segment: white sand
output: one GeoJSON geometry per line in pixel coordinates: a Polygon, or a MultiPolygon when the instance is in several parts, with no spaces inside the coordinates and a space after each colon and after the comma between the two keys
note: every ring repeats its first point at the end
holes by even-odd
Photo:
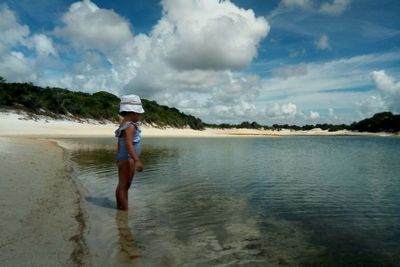
{"type": "Polygon", "coordinates": [[[79,195],[72,180],[69,176],[69,171],[64,159],[64,151],[54,143],[44,140],[24,138],[8,138],[0,137],[0,205],[1,209],[0,232],[0,261],[2,266],[72,266],[78,264],[82,259],[81,224],[79,220],[80,209],[79,204],[79,195]]]}
{"type": "MultiPolygon", "coordinates": [[[[27,115],[23,113],[19,114],[15,112],[3,112],[0,112],[0,136],[33,136],[44,137],[99,136],[113,136],[114,132],[118,125],[110,122],[104,124],[94,121],[81,122],[68,120],[57,120],[40,116],[37,121],[30,119],[26,119],[27,115]]],[[[344,130],[342,131],[330,132],[319,129],[315,129],[307,131],[301,131],[283,130],[279,131],[247,129],[216,129],[210,128],[200,131],[189,129],[163,128],[153,127],[142,125],[142,133],[143,137],[241,137],[263,137],[305,135],[322,136],[341,135],[376,135],[385,136],[391,134],[383,133],[358,133],[344,130]]]]}

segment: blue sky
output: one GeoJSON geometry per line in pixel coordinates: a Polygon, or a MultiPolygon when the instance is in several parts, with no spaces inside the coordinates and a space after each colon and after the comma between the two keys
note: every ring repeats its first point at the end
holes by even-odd
{"type": "Polygon", "coordinates": [[[104,90],[118,95],[135,94],[176,108],[199,117],[205,121],[236,123],[246,120],[264,124],[283,123],[297,124],[320,123],[350,123],[383,111],[400,113],[400,3],[396,0],[275,0],[271,1],[251,0],[233,0],[229,1],[205,0],[124,1],[90,0],[77,1],[57,0],[49,1],[7,0],[0,2],[0,75],[11,81],[30,81],[42,86],[54,86],[89,92],[104,90]]]}

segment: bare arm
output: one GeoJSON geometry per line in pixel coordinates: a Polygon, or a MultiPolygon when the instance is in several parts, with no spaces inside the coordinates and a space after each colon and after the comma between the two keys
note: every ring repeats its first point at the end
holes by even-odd
{"type": "Polygon", "coordinates": [[[132,125],[130,125],[126,130],[126,147],[129,154],[132,159],[134,160],[135,164],[135,169],[139,172],[141,172],[143,169],[143,165],[138,156],[134,148],[132,141],[134,135],[136,131],[136,128],[132,125]]]}

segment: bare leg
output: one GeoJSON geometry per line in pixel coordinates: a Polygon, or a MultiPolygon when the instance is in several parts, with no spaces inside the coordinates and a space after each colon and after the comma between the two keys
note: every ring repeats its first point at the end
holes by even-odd
{"type": "Polygon", "coordinates": [[[131,230],[128,224],[128,212],[124,211],[118,210],[116,214],[116,220],[119,236],[119,242],[120,250],[119,252],[122,257],[130,262],[136,260],[136,259],[141,257],[141,254],[139,250],[136,246],[132,231],[131,230]]]}
{"type": "Polygon", "coordinates": [[[124,210],[128,210],[128,191],[131,185],[132,180],[134,175],[134,164],[133,160],[122,160],[118,162],[118,169],[119,179],[118,184],[116,189],[116,193],[117,209],[124,210]]]}

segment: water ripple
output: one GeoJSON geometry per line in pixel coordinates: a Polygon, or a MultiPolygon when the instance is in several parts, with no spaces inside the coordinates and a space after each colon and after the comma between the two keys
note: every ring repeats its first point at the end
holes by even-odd
{"type": "MultiPolygon", "coordinates": [[[[393,138],[304,138],[296,138],[252,139],[159,139],[145,140],[142,158],[145,165],[145,171],[135,175],[130,193],[130,212],[126,218],[121,218],[111,207],[115,205],[114,194],[117,176],[113,150],[106,146],[85,144],[81,149],[82,139],[75,144],[71,157],[78,165],[79,179],[89,194],[86,198],[91,229],[88,235],[89,242],[101,255],[112,255],[108,258],[99,256],[95,262],[105,262],[109,265],[122,266],[138,262],[139,266],[355,266],[395,266],[400,260],[400,198],[400,161],[400,140],[393,138]]],[[[106,144],[111,141],[100,140],[106,144]]]]}

